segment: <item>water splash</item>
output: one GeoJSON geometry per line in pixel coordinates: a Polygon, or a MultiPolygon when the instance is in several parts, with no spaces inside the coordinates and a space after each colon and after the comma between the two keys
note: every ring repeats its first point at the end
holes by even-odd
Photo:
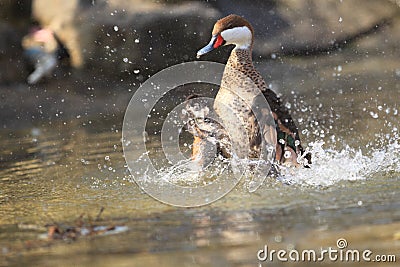
{"type": "MultiPolygon", "coordinates": [[[[279,166],[275,166],[280,172],[276,179],[284,183],[305,186],[327,187],[343,181],[358,181],[372,178],[376,174],[400,173],[400,146],[398,138],[392,138],[388,144],[379,146],[379,148],[371,148],[368,152],[364,152],[360,149],[347,146],[339,150],[331,148],[325,148],[325,142],[321,140],[311,143],[306,150],[312,154],[313,162],[310,168],[298,168],[279,166]]],[[[226,175],[232,162],[228,159],[218,160],[208,168],[200,172],[193,165],[197,164],[189,159],[175,165],[163,168],[159,170],[157,180],[159,179],[183,186],[201,186],[212,183],[222,175],[226,175]]],[[[247,171],[243,177],[247,188],[252,179],[247,171]]],[[[248,162],[240,161],[241,166],[254,165],[254,162],[248,162]]],[[[200,170],[202,166],[197,166],[200,170]]]]}
{"type": "Polygon", "coordinates": [[[317,141],[310,144],[310,151],[313,156],[313,163],[310,168],[300,168],[296,169],[281,167],[281,174],[278,179],[289,184],[295,184],[307,186],[329,186],[342,181],[351,181],[364,180],[373,177],[374,174],[381,173],[400,172],[400,145],[397,138],[382,148],[374,149],[367,153],[363,153],[361,149],[357,149],[347,146],[341,150],[325,149],[323,148],[325,141],[317,141]]]}
{"type": "Polygon", "coordinates": [[[158,175],[157,179],[159,179],[183,186],[201,186],[206,185],[215,181],[219,177],[228,171],[229,167],[229,160],[216,160],[212,165],[207,168],[203,168],[199,163],[190,159],[186,159],[188,160],[183,160],[176,164],[168,167],[162,168],[158,171],[158,175]]]}

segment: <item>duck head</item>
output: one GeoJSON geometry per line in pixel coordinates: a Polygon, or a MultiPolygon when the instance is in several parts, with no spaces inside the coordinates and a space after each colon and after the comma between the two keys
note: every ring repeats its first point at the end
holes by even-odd
{"type": "Polygon", "coordinates": [[[242,17],[232,14],[217,21],[214,26],[212,33],[212,38],[208,45],[204,47],[197,52],[197,58],[221,46],[231,44],[235,45],[235,49],[250,49],[252,45],[253,41],[253,29],[249,22],[242,17]]]}

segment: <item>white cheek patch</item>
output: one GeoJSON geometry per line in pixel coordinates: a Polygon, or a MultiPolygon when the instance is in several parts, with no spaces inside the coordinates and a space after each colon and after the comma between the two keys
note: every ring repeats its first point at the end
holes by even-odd
{"type": "Polygon", "coordinates": [[[221,35],[226,42],[226,44],[235,44],[237,48],[246,49],[250,47],[252,40],[252,34],[250,30],[247,26],[243,26],[241,27],[237,27],[230,29],[225,30],[221,32],[221,35]]]}

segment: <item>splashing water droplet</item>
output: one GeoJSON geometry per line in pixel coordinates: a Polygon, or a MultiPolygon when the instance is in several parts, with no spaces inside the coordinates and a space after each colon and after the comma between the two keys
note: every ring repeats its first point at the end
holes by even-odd
{"type": "Polygon", "coordinates": [[[372,118],[376,119],[380,116],[378,114],[372,111],[370,111],[370,113],[368,114],[370,114],[372,118]]]}
{"type": "Polygon", "coordinates": [[[291,152],[287,150],[287,151],[284,152],[284,158],[288,159],[289,158],[290,158],[292,153],[291,152]]]}

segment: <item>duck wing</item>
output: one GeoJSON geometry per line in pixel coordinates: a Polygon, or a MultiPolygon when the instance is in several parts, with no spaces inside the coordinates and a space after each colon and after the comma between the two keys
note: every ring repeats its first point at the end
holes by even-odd
{"type": "MultiPolygon", "coordinates": [[[[277,140],[276,151],[276,159],[281,163],[287,163],[291,164],[298,165],[297,159],[299,155],[300,156],[305,159],[304,165],[306,166],[311,163],[311,154],[305,152],[302,146],[297,126],[290,114],[288,110],[282,103],[279,97],[271,89],[267,88],[262,91],[262,95],[267,101],[271,109],[273,118],[274,118],[276,127],[276,136],[277,140]]],[[[260,95],[257,97],[261,97],[261,93],[260,95]]]]}

